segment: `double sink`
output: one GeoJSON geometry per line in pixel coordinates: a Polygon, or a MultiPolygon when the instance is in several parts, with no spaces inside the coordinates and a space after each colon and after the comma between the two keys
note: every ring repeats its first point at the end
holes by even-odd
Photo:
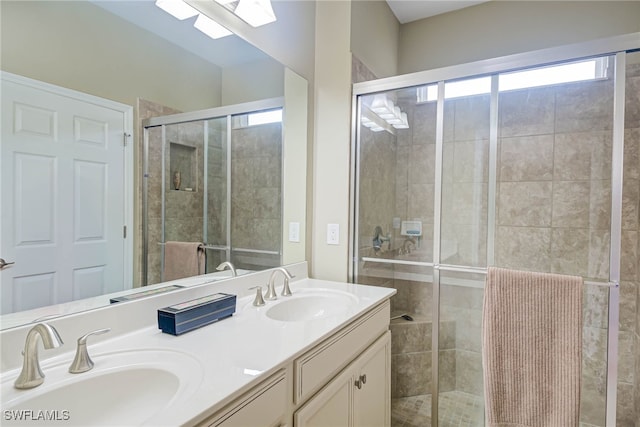
{"type": "MultiPolygon", "coordinates": [[[[43,363],[46,379],[41,386],[27,390],[19,390],[13,387],[18,372],[3,376],[1,387],[2,393],[3,425],[47,424],[74,425],[136,425],[161,423],[167,411],[173,411],[189,400],[200,388],[205,376],[203,363],[186,351],[162,348],[146,348],[97,353],[92,355],[95,365],[91,371],[76,375],[68,374],[69,360],[56,357],[53,363],[43,363]]],[[[354,293],[336,289],[312,287],[294,289],[293,295],[279,298],[261,307],[252,306],[252,296],[240,298],[237,304],[237,312],[233,317],[252,317],[264,327],[273,322],[274,327],[292,322],[314,322],[349,315],[360,300],[354,293]]],[[[216,328],[215,324],[206,328],[216,328]]]]}

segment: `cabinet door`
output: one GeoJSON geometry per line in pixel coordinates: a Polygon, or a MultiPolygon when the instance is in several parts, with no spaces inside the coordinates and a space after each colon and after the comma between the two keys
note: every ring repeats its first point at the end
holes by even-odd
{"type": "Polygon", "coordinates": [[[334,379],[327,387],[322,390],[308,402],[299,410],[295,413],[294,420],[294,426],[299,427],[347,427],[352,426],[351,417],[351,404],[353,393],[353,379],[352,372],[345,372],[334,379]]]}
{"type": "Polygon", "coordinates": [[[234,407],[221,416],[217,416],[212,424],[210,421],[203,424],[212,427],[268,427],[284,425],[283,420],[287,403],[287,388],[286,377],[282,376],[278,376],[274,379],[268,380],[266,385],[261,385],[234,404],[234,407]]]}
{"type": "Polygon", "coordinates": [[[359,359],[359,371],[354,377],[354,391],[353,406],[354,426],[359,427],[390,427],[390,333],[388,332],[383,336],[359,359]]]}

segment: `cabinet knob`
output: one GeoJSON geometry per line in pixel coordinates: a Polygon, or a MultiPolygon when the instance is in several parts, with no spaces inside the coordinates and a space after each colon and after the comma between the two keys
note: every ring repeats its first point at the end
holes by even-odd
{"type": "Polygon", "coordinates": [[[358,389],[361,389],[363,384],[361,380],[360,379],[356,379],[354,383],[355,385],[358,389]]]}
{"type": "Polygon", "coordinates": [[[360,376],[360,381],[361,379],[362,384],[366,384],[366,374],[364,374],[360,376]]]}

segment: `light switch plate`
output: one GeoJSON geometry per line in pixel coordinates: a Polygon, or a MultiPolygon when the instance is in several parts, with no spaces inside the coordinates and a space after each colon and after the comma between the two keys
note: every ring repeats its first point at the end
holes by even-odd
{"type": "Polygon", "coordinates": [[[339,245],[339,224],[328,224],[327,227],[327,244],[334,245],[339,245]]]}
{"type": "Polygon", "coordinates": [[[290,222],[289,225],[289,242],[300,242],[300,223],[298,222],[290,222]]]}

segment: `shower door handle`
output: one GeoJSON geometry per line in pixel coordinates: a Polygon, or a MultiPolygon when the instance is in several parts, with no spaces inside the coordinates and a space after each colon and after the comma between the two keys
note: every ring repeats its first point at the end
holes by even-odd
{"type": "Polygon", "coordinates": [[[0,270],[4,269],[7,265],[8,266],[15,264],[15,262],[6,262],[4,259],[0,258],[0,270]]]}

